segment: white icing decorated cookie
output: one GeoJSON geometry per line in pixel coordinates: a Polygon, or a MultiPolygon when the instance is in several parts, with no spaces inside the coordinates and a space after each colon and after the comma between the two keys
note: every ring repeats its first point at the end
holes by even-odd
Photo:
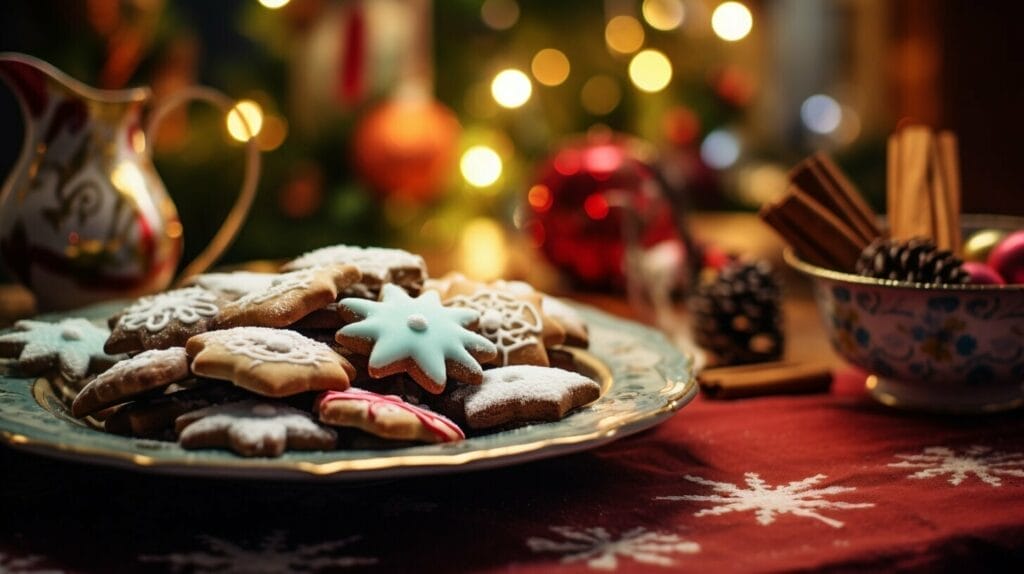
{"type": "Polygon", "coordinates": [[[282,327],[291,325],[313,312],[324,308],[335,301],[342,290],[360,279],[360,274],[354,265],[328,265],[279,274],[264,289],[250,292],[223,306],[213,323],[216,328],[244,326],[282,327]]]}
{"type": "Polygon", "coordinates": [[[554,421],[562,419],[571,410],[596,400],[600,395],[600,386],[594,381],[577,373],[556,368],[521,365],[485,370],[482,384],[478,386],[464,385],[452,391],[448,398],[449,404],[445,410],[454,409],[453,416],[466,422],[470,428],[482,429],[511,424],[538,421],[554,421]]]}
{"type": "Polygon", "coordinates": [[[384,284],[382,291],[382,298],[380,302],[354,298],[346,298],[339,302],[339,310],[346,319],[355,321],[339,330],[336,336],[337,341],[355,352],[369,356],[368,368],[370,376],[378,378],[405,371],[428,392],[437,393],[442,391],[448,378],[476,384],[481,380],[482,372],[479,361],[489,361],[496,357],[497,349],[488,339],[466,328],[479,319],[479,314],[471,309],[443,307],[437,292],[429,291],[415,298],[410,297],[403,289],[391,284],[384,284]]]}
{"type": "Polygon", "coordinates": [[[106,368],[117,361],[119,357],[112,356],[104,351],[104,344],[110,333],[106,328],[99,327],[84,318],[67,318],[55,323],[31,320],[16,321],[13,331],[0,336],[0,355],[7,357],[17,357],[19,371],[27,375],[35,375],[56,366],[64,377],[70,380],[78,380],[84,378],[91,368],[98,369],[106,368]]]}
{"type": "Polygon", "coordinates": [[[250,400],[208,407],[179,416],[176,422],[180,445],[189,449],[226,447],[243,456],[254,457],[278,457],[287,449],[306,450],[328,450],[336,445],[336,435],[334,431],[316,424],[310,414],[283,404],[250,400]]]}
{"type": "Polygon", "coordinates": [[[363,247],[343,245],[334,245],[311,251],[285,264],[281,270],[288,271],[329,264],[344,264],[356,266],[362,274],[362,280],[346,288],[343,295],[373,299],[377,299],[382,285],[386,283],[395,283],[413,295],[420,293],[427,274],[426,264],[421,256],[402,250],[374,247],[363,247]]]}
{"type": "Polygon", "coordinates": [[[193,286],[164,292],[141,298],[123,310],[117,317],[105,348],[108,353],[132,352],[147,349],[160,349],[176,346],[183,346],[186,340],[193,335],[206,331],[211,321],[218,313],[223,301],[217,294],[197,286],[193,286]]]}
{"type": "Polygon", "coordinates": [[[258,327],[237,327],[229,329],[207,332],[191,338],[186,347],[189,356],[193,358],[192,369],[195,374],[212,378],[231,381],[238,386],[263,396],[282,397],[313,390],[345,390],[356,372],[347,360],[326,345],[289,330],[258,327]]]}
{"type": "Polygon", "coordinates": [[[444,301],[446,306],[469,308],[477,311],[480,315],[478,326],[480,333],[493,342],[499,351],[496,363],[502,366],[514,364],[531,364],[548,366],[549,362],[542,338],[543,322],[539,306],[539,297],[535,295],[526,295],[516,296],[488,288],[481,288],[470,294],[452,296],[444,301]]]}
{"type": "Polygon", "coordinates": [[[143,393],[166,387],[173,383],[185,380],[190,375],[187,357],[184,348],[172,347],[167,349],[145,351],[135,356],[119,362],[92,380],[79,392],[72,405],[72,414],[77,417],[83,417],[107,407],[119,404],[143,393]]]}
{"type": "Polygon", "coordinates": [[[345,391],[328,391],[321,395],[317,403],[320,422],[331,425],[357,428],[383,438],[433,443],[454,441],[464,439],[464,434],[458,426],[444,416],[406,402],[396,395],[384,395],[356,388],[351,388],[345,391]]]}

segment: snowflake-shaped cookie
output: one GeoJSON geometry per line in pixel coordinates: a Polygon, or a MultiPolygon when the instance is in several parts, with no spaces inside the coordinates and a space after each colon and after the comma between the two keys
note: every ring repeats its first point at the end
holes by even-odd
{"type": "Polygon", "coordinates": [[[335,431],[316,424],[309,413],[281,404],[250,400],[208,407],[179,416],[175,424],[180,444],[185,448],[205,448],[228,447],[240,455],[272,457],[280,456],[288,448],[302,450],[324,450],[334,448],[336,441],[335,431]]]}
{"type": "Polygon", "coordinates": [[[356,352],[369,355],[368,371],[371,376],[377,378],[405,371],[426,390],[436,394],[443,390],[449,375],[454,379],[476,384],[482,380],[483,372],[478,361],[489,361],[496,357],[497,350],[493,343],[484,337],[465,328],[479,319],[479,314],[471,309],[443,307],[438,292],[429,291],[415,298],[410,297],[404,290],[394,284],[385,284],[382,289],[382,298],[380,302],[354,298],[343,299],[339,305],[340,312],[358,320],[340,329],[336,336],[337,341],[356,352]]]}
{"type": "Polygon", "coordinates": [[[160,349],[183,345],[190,336],[206,331],[210,320],[218,314],[222,301],[216,294],[200,287],[193,286],[142,297],[122,311],[105,346],[106,351],[114,353],[129,352],[147,349],[160,349]]]}
{"type": "Polygon", "coordinates": [[[85,377],[91,365],[98,363],[108,366],[119,359],[104,352],[104,344],[110,332],[82,318],[67,318],[55,323],[31,320],[23,320],[15,323],[15,331],[0,336],[0,350],[4,356],[18,357],[18,368],[27,375],[35,375],[57,365],[64,377],[70,380],[77,380],[85,377]]]}
{"type": "Polygon", "coordinates": [[[356,388],[351,388],[345,391],[328,391],[321,395],[317,402],[320,422],[331,425],[358,428],[380,437],[398,440],[412,440],[433,443],[457,441],[466,437],[461,429],[446,417],[406,402],[397,396],[380,394],[356,388]]]}
{"type": "Polygon", "coordinates": [[[377,299],[381,286],[385,283],[395,283],[413,295],[420,292],[427,274],[426,266],[422,257],[404,250],[374,247],[363,247],[343,245],[334,245],[311,251],[287,263],[282,268],[283,272],[330,264],[344,264],[356,266],[363,275],[362,280],[346,288],[345,294],[365,298],[377,299]]]}
{"type": "Polygon", "coordinates": [[[231,381],[236,385],[264,396],[281,397],[312,390],[345,390],[356,371],[348,361],[325,344],[310,339],[294,331],[259,327],[237,327],[231,329],[212,331],[192,337],[186,347],[189,356],[193,357],[192,370],[197,375],[231,381]]]}
{"type": "Polygon", "coordinates": [[[515,296],[492,289],[485,288],[468,295],[458,295],[446,300],[445,305],[473,309],[480,313],[479,326],[480,333],[493,342],[499,351],[498,364],[502,365],[519,364],[550,365],[541,336],[543,331],[543,319],[537,306],[524,298],[515,296]]]}

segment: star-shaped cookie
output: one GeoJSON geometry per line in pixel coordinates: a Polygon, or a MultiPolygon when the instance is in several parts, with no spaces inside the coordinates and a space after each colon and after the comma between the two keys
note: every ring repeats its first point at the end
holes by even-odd
{"type": "Polygon", "coordinates": [[[113,364],[120,358],[104,352],[104,345],[110,333],[106,328],[100,327],[83,318],[67,318],[55,323],[32,320],[23,320],[15,323],[13,332],[0,335],[0,355],[7,357],[17,357],[18,370],[27,375],[36,375],[56,365],[64,377],[70,380],[82,380],[91,369],[100,370],[113,364]]]}
{"type": "Polygon", "coordinates": [[[436,291],[428,291],[415,298],[410,297],[404,290],[394,284],[385,284],[382,288],[382,297],[380,302],[348,297],[339,302],[339,310],[345,319],[354,321],[338,331],[336,337],[338,342],[357,353],[369,355],[368,370],[372,377],[378,378],[405,371],[427,391],[436,394],[442,391],[448,378],[474,384],[478,384],[484,375],[479,361],[492,361],[497,355],[497,349],[491,341],[467,328],[478,320],[479,313],[471,309],[444,307],[436,291]]]}
{"type": "Polygon", "coordinates": [[[243,456],[254,457],[278,457],[287,449],[306,450],[326,450],[334,447],[337,439],[335,431],[316,424],[310,414],[282,404],[252,400],[207,407],[179,416],[175,424],[181,446],[190,449],[226,447],[243,456]]]}

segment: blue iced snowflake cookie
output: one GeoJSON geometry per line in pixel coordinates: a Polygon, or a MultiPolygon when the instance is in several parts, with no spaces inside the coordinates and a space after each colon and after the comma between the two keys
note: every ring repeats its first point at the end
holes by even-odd
{"type": "Polygon", "coordinates": [[[24,320],[14,323],[15,331],[0,335],[0,356],[16,357],[19,371],[27,375],[35,375],[57,366],[64,377],[70,380],[83,379],[91,369],[100,370],[108,367],[124,356],[111,356],[104,352],[104,346],[110,331],[82,318],[67,318],[55,323],[35,320],[24,320]]]}

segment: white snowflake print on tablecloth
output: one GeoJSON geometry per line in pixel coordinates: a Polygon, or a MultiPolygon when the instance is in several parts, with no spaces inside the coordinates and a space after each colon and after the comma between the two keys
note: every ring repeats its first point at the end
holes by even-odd
{"type": "Polygon", "coordinates": [[[894,468],[920,469],[906,477],[910,479],[928,479],[948,475],[948,483],[957,487],[972,474],[985,483],[993,487],[1002,487],[1002,476],[1015,477],[1024,477],[1024,453],[994,451],[991,447],[975,445],[961,450],[957,450],[941,446],[924,448],[920,454],[897,454],[895,457],[903,460],[887,465],[894,468]]]}
{"type": "Polygon", "coordinates": [[[700,551],[700,547],[697,543],[683,539],[674,534],[650,531],[643,527],[634,528],[615,537],[602,527],[582,528],[556,526],[549,529],[560,536],[563,540],[551,540],[546,538],[532,537],[525,542],[534,553],[551,552],[562,554],[561,563],[566,564],[585,562],[589,568],[597,570],[616,570],[619,566],[619,557],[631,559],[639,563],[668,567],[676,564],[671,554],[693,554],[700,551]]]}
{"type": "Polygon", "coordinates": [[[70,571],[43,567],[42,563],[46,561],[43,557],[32,554],[18,557],[12,556],[0,551],[0,573],[7,574],[70,574],[70,571]]]}
{"type": "Polygon", "coordinates": [[[778,514],[789,514],[818,520],[834,528],[844,527],[844,522],[819,514],[819,510],[841,510],[873,507],[874,503],[855,503],[827,500],[825,497],[857,490],[852,487],[833,486],[822,488],[815,488],[827,475],[819,474],[783,485],[773,486],[761,479],[758,473],[746,472],[745,476],[746,488],[732,483],[714,481],[691,475],[683,476],[686,480],[709,487],[718,494],[669,496],[655,497],[655,500],[708,502],[716,505],[699,511],[693,515],[698,517],[753,511],[759,524],[769,525],[775,522],[778,514]]]}
{"type": "Polygon", "coordinates": [[[138,557],[142,562],[167,564],[175,572],[187,572],[229,574],[254,574],[287,572],[298,573],[315,572],[378,564],[377,558],[369,557],[339,555],[340,551],[354,542],[361,540],[361,536],[353,536],[333,541],[310,544],[299,544],[289,549],[284,531],[275,531],[258,544],[250,545],[239,545],[217,537],[207,536],[199,537],[207,550],[159,555],[142,555],[138,557]]]}

